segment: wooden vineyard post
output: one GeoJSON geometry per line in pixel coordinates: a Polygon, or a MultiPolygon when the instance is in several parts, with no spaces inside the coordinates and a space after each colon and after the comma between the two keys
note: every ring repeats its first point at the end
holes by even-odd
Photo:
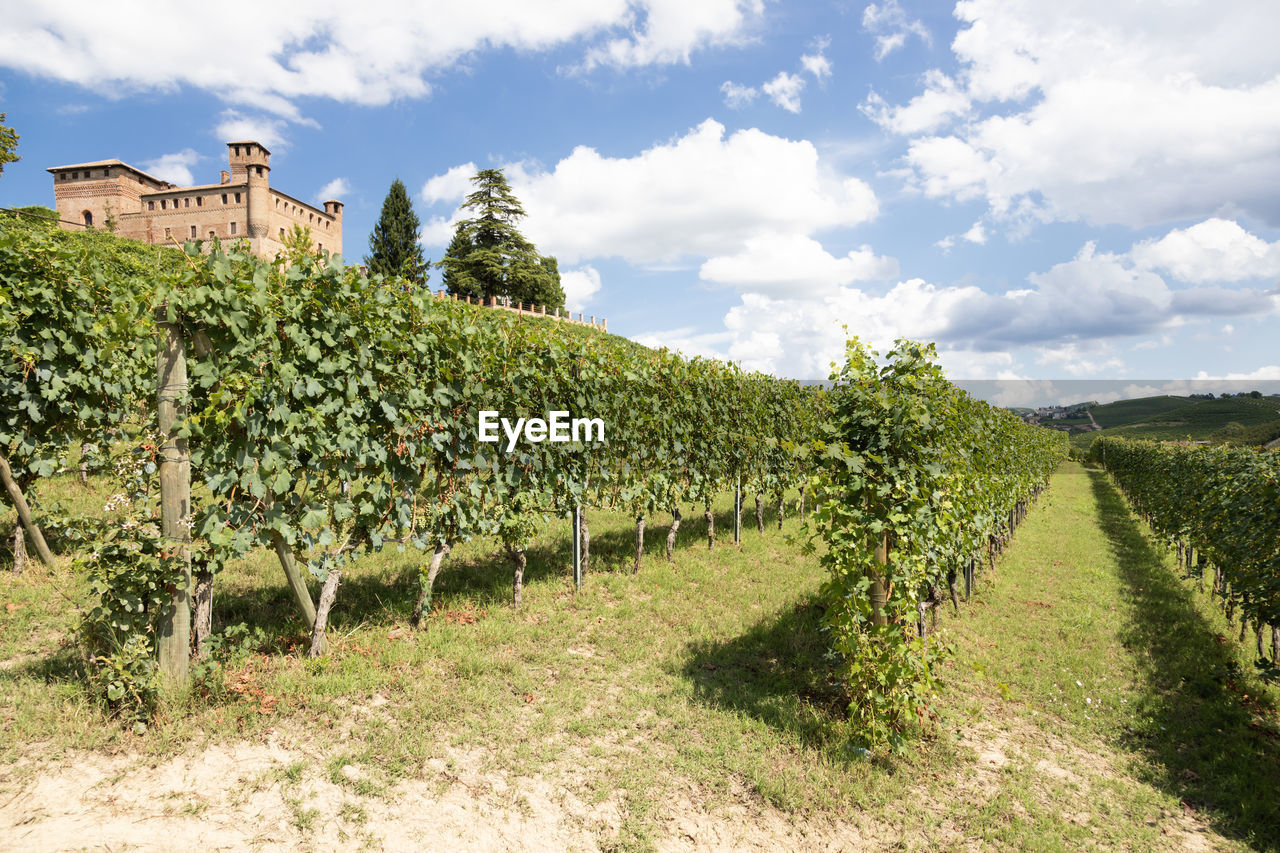
{"type": "Polygon", "coordinates": [[[582,547],[581,528],[582,524],[581,505],[575,504],[572,517],[572,524],[573,528],[572,540],[573,577],[576,590],[581,589],[583,580],[582,559],[582,547]]]}
{"type": "Polygon", "coordinates": [[[183,567],[182,578],[172,592],[171,606],[160,623],[157,644],[160,672],[172,687],[185,685],[189,671],[191,618],[190,605],[191,568],[190,547],[190,460],[187,441],[176,434],[181,415],[180,405],[187,392],[187,372],[181,323],[166,322],[163,306],[157,313],[158,328],[161,337],[157,360],[157,405],[159,433],[162,442],[160,452],[161,525],[163,537],[178,548],[183,567]]]}
{"type": "Polygon", "coordinates": [[[870,580],[870,596],[872,612],[872,624],[876,626],[888,625],[885,611],[887,604],[887,591],[885,577],[888,561],[889,541],[887,533],[882,533],[876,539],[874,549],[874,555],[877,568],[873,569],[870,580]]]}
{"type": "Polygon", "coordinates": [[[23,528],[21,524],[16,524],[13,539],[13,571],[15,575],[19,575],[24,572],[27,559],[23,528]]]}
{"type": "Polygon", "coordinates": [[[30,538],[38,556],[48,566],[54,566],[54,558],[39,528],[35,523],[29,507],[21,491],[13,477],[10,467],[4,456],[0,454],[0,478],[17,512],[21,527],[25,529],[30,538]]]}
{"type": "Polygon", "coordinates": [[[736,479],[735,488],[733,525],[734,545],[740,545],[742,492],[741,491],[741,477],[736,479]]]}

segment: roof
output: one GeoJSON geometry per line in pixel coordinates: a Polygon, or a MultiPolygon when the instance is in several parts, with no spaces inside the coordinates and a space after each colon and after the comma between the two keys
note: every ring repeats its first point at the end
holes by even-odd
{"type": "Polygon", "coordinates": [[[59,166],[46,169],[48,173],[56,173],[68,169],[91,168],[97,168],[117,166],[127,169],[145,177],[157,183],[171,187],[176,185],[162,179],[157,178],[142,170],[132,166],[118,159],[105,160],[59,166]]]}
{"type": "Polygon", "coordinates": [[[179,186],[170,184],[166,188],[142,193],[141,196],[158,196],[166,194],[181,194],[194,191],[214,191],[221,190],[225,192],[229,189],[234,190],[247,190],[248,182],[241,181],[236,183],[195,185],[189,186],[179,186]]]}
{"type": "Polygon", "coordinates": [[[225,144],[229,146],[238,145],[255,145],[261,148],[263,152],[269,155],[271,152],[261,143],[255,140],[242,140],[238,141],[230,141],[225,144]]]}

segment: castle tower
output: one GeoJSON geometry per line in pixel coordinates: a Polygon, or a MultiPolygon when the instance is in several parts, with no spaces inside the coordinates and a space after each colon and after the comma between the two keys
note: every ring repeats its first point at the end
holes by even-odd
{"type": "Polygon", "coordinates": [[[269,188],[269,151],[259,143],[252,141],[227,142],[232,183],[247,182],[246,230],[251,244],[252,251],[260,253],[262,240],[268,236],[271,204],[269,188]]]}
{"type": "Polygon", "coordinates": [[[324,211],[334,219],[334,238],[331,250],[337,254],[341,254],[342,250],[342,220],[343,202],[336,200],[328,200],[324,202],[324,211]]]}

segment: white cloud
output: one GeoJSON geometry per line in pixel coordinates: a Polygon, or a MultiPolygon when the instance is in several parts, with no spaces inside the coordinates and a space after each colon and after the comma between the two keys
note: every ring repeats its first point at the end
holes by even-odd
{"type": "Polygon", "coordinates": [[[477,167],[472,161],[449,169],[444,175],[433,176],[424,185],[421,192],[422,199],[429,204],[440,202],[460,202],[472,191],[471,179],[479,172],[477,167]]]}
{"type": "Polygon", "coordinates": [[[1269,243],[1245,230],[1235,221],[1212,218],[1185,229],[1172,231],[1158,241],[1145,241],[1133,247],[1131,253],[1136,263],[1146,268],[1167,270],[1174,278],[1187,282],[1236,281],[1280,275],[1280,241],[1269,243]]]}
{"type": "Polygon", "coordinates": [[[277,150],[285,146],[284,134],[287,124],[284,120],[260,116],[247,116],[234,110],[225,110],[214,132],[221,142],[250,140],[259,142],[270,150],[277,150]]]}
{"type": "Polygon", "coordinates": [[[758,90],[752,87],[737,84],[726,80],[722,85],[720,90],[723,94],[725,105],[732,109],[741,109],[751,104],[759,94],[758,90]]]}
{"type": "Polygon", "coordinates": [[[340,200],[351,192],[351,187],[349,181],[345,178],[339,177],[332,180],[319,189],[314,196],[315,200],[322,202],[330,200],[340,200]]]}
{"type": "Polygon", "coordinates": [[[1241,384],[1229,385],[1222,390],[1236,393],[1244,391],[1256,390],[1246,383],[1252,380],[1280,380],[1280,365],[1266,365],[1249,372],[1230,372],[1222,376],[1213,376],[1204,371],[1199,372],[1195,378],[1199,380],[1214,379],[1239,380],[1241,384]]]}
{"type": "Polygon", "coordinates": [[[865,7],[862,19],[863,28],[876,36],[876,47],[875,56],[878,62],[894,51],[904,46],[908,37],[914,35],[920,38],[926,45],[931,43],[930,33],[920,20],[909,18],[897,0],[885,0],[880,4],[873,3],[865,7]]]}
{"type": "MultiPolygon", "coordinates": [[[[657,64],[689,63],[692,52],[703,48],[741,45],[751,39],[750,26],[759,22],[763,13],[763,0],[700,0],[694,3],[683,0],[632,0],[622,14],[611,16],[607,23],[611,28],[619,25],[631,31],[628,36],[611,39],[590,49],[583,64],[586,70],[602,65],[624,68],[657,64]],[[640,17],[644,19],[643,27],[636,27],[640,17]]],[[[529,12],[539,16],[556,14],[535,4],[529,12]]],[[[584,0],[576,5],[589,10],[593,4],[584,0]]],[[[621,5],[615,0],[602,5],[615,7],[621,5]]]]}
{"type": "Polygon", "coordinates": [[[735,286],[743,291],[800,299],[822,297],[836,287],[856,281],[882,281],[897,277],[899,270],[896,259],[875,255],[870,246],[863,246],[841,258],[833,257],[815,239],[797,234],[767,234],[747,239],[740,253],[714,257],[702,265],[699,275],[702,280],[735,286]]]}
{"type": "Polygon", "coordinates": [[[828,38],[822,38],[815,43],[813,53],[802,55],[801,64],[804,69],[820,81],[832,75],[832,63],[825,55],[825,51],[831,42],[828,38]]]}
{"type": "Polygon", "coordinates": [[[455,235],[457,215],[452,219],[448,219],[438,216],[431,217],[422,227],[419,233],[419,241],[427,246],[447,246],[455,235]]]}
{"type": "Polygon", "coordinates": [[[971,100],[954,79],[936,70],[929,70],[924,76],[924,91],[904,106],[892,107],[878,94],[873,91],[859,108],[864,114],[889,131],[902,135],[912,135],[935,130],[956,118],[966,116],[971,111],[971,100]]]}
{"type": "MultiPolygon", "coordinates": [[[[630,158],[610,158],[582,145],[548,171],[525,163],[506,166],[506,176],[529,215],[521,230],[545,253],[554,254],[567,264],[611,256],[646,265],[694,262],[743,251],[747,240],[765,235],[811,235],[820,230],[858,225],[874,218],[879,210],[875,194],[864,181],[839,175],[831,164],[824,162],[811,142],[784,139],[756,129],[740,130],[726,136],[724,125],[708,119],[682,136],[656,145],[630,158]]],[[[430,245],[446,245],[453,232],[448,220],[436,216],[425,226],[422,239],[430,245]]]]}
{"type": "Polygon", "coordinates": [[[701,357],[726,360],[727,356],[723,348],[729,342],[732,336],[730,332],[700,333],[692,327],[682,327],[676,329],[648,332],[633,336],[635,341],[651,348],[664,348],[681,353],[687,357],[701,357]]]}
{"type": "MultiPolygon", "coordinates": [[[[883,352],[899,337],[938,342],[943,365],[955,376],[1012,376],[1014,352],[1031,353],[1038,363],[1069,376],[1115,375],[1125,368],[1119,349],[1126,339],[1160,334],[1160,347],[1172,344],[1172,332],[1212,317],[1256,319],[1280,315],[1280,296],[1269,290],[1201,284],[1173,289],[1158,273],[1135,261],[1131,254],[1099,253],[1090,242],[1073,258],[1028,277],[1027,285],[992,294],[974,285],[937,285],[918,278],[900,281],[885,290],[850,285],[861,275],[868,279],[883,277],[893,259],[876,257],[867,246],[841,260],[833,257],[814,241],[793,237],[752,240],[739,255],[710,259],[702,268],[703,279],[726,283],[744,291],[741,302],[724,317],[725,336],[713,338],[718,355],[742,360],[747,367],[800,378],[824,378],[828,361],[841,357],[845,338],[855,334],[883,352]]],[[[699,337],[701,345],[710,346],[711,337],[699,337]]]]}
{"type": "Polygon", "coordinates": [[[561,271],[561,284],[566,296],[566,309],[573,312],[582,312],[584,307],[601,288],[601,280],[599,272],[593,267],[589,265],[585,265],[579,268],[561,271]]]}
{"type": "Polygon", "coordinates": [[[796,75],[784,71],[778,73],[773,79],[763,84],[763,90],[776,105],[790,112],[798,114],[801,110],[800,95],[805,85],[804,79],[796,75]]]}
{"type": "Polygon", "coordinates": [[[0,31],[0,66],[79,85],[106,94],[140,90],[173,91],[183,86],[204,89],[232,103],[255,107],[291,120],[298,117],[295,99],[311,97],[373,105],[430,94],[429,77],[483,50],[542,51],[573,43],[584,45],[583,68],[605,65],[623,67],[687,62],[695,51],[748,42],[763,13],[762,0],[552,0],[538,3],[498,0],[482,5],[433,0],[373,0],[360,4],[320,0],[301,7],[294,3],[255,5],[250,20],[235,14],[206,14],[199,19],[200,44],[217,46],[193,53],[190,9],[184,5],[125,0],[114,5],[112,16],[88,15],[82,4],[18,0],[5,5],[5,25],[0,31]]]}
{"type": "Polygon", "coordinates": [[[1124,369],[1124,362],[1119,358],[1110,354],[1113,350],[1110,346],[1094,341],[1086,342],[1071,342],[1042,349],[1036,359],[1038,364],[1050,367],[1074,377],[1083,377],[1105,375],[1115,375],[1124,369]]]}
{"type": "Polygon", "coordinates": [[[1280,183],[1280,56],[1268,34],[1280,28],[1280,6],[1243,0],[1165,4],[1156,15],[1147,6],[1088,0],[1068,4],[1022,2],[1018,0],[964,0],[955,7],[962,26],[951,46],[960,67],[952,88],[940,71],[925,76],[923,92],[904,107],[891,107],[874,95],[863,105],[868,114],[892,131],[911,136],[906,162],[912,173],[911,184],[930,197],[985,198],[994,214],[1028,222],[1081,219],[1096,224],[1116,223],[1139,227],[1235,210],[1280,224],[1280,203],[1270,188],[1280,183]],[[937,131],[952,118],[972,113],[983,116],[945,135],[937,131]]]}
{"type": "Polygon", "coordinates": [[[987,236],[983,223],[980,221],[974,223],[968,231],[961,235],[961,239],[980,245],[986,244],[987,236]]]}
{"type": "Polygon", "coordinates": [[[203,158],[192,148],[187,148],[179,152],[165,154],[158,158],[143,163],[141,168],[153,176],[180,186],[193,186],[196,182],[190,167],[199,162],[203,158]]]}

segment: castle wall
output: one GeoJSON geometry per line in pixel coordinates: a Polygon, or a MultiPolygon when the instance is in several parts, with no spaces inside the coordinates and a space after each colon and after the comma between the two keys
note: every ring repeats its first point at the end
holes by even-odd
{"type": "Polygon", "coordinates": [[[230,182],[182,188],[154,178],[117,160],[52,168],[57,209],[64,228],[113,226],[116,235],[154,244],[171,245],[193,239],[249,240],[252,251],[267,258],[276,255],[295,224],[311,230],[313,248],[340,254],[342,245],[341,203],[327,202],[324,211],[269,187],[269,152],[256,142],[228,143],[230,182]]]}
{"type": "Polygon", "coordinates": [[[88,168],[60,169],[54,175],[56,208],[60,219],[86,225],[85,212],[89,214],[89,224],[102,228],[110,218],[120,222],[124,216],[140,212],[142,194],[161,189],[167,185],[154,179],[149,180],[123,164],[94,164],[88,168]]]}
{"type": "Polygon", "coordinates": [[[268,216],[268,230],[267,239],[280,243],[291,233],[295,225],[311,230],[313,245],[320,249],[334,253],[342,253],[342,223],[340,218],[328,214],[276,190],[272,190],[268,216]]]}
{"type": "Polygon", "coordinates": [[[247,190],[246,185],[227,184],[175,189],[146,195],[141,200],[142,211],[122,221],[116,233],[121,236],[156,244],[171,245],[193,239],[207,240],[216,237],[224,241],[248,237],[247,190]]]}

